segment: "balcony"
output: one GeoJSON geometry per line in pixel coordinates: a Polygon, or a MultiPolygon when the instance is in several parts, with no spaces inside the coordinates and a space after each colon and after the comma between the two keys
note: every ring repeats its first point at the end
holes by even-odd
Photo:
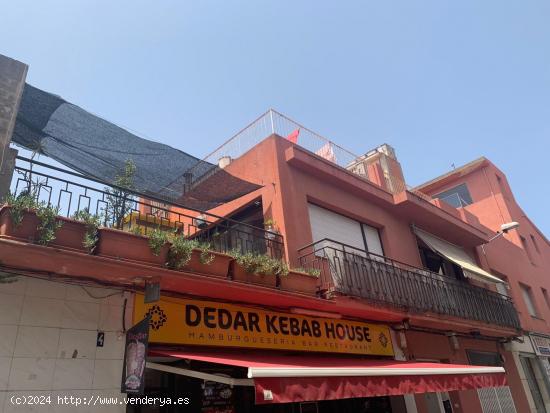
{"type": "Polygon", "coordinates": [[[299,249],[301,267],[314,269],[320,272],[320,281],[321,289],[326,296],[342,295],[360,298],[378,304],[409,312],[420,313],[430,312],[442,315],[467,319],[505,327],[520,328],[519,319],[511,299],[497,293],[462,281],[408,265],[383,256],[376,255],[329,239],[325,239],[299,249]]]}
{"type": "Polygon", "coordinates": [[[133,191],[127,187],[120,187],[87,177],[71,171],[24,157],[17,158],[10,190],[15,195],[31,191],[36,202],[45,204],[55,208],[59,217],[72,218],[80,211],[85,211],[100,220],[100,228],[104,228],[128,232],[137,235],[147,236],[154,230],[159,228],[167,232],[173,232],[208,245],[210,250],[224,254],[232,252],[263,254],[281,260],[284,256],[284,243],[280,234],[227,218],[148,196],[133,191]]]}

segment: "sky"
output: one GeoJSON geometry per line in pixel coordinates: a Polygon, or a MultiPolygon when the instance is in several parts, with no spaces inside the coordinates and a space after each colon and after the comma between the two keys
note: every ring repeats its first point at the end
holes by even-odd
{"type": "Polygon", "coordinates": [[[3,3],[0,30],[0,53],[29,64],[27,81],[147,138],[165,143],[201,158],[271,107],[359,155],[386,142],[395,148],[409,184],[415,186],[483,155],[491,159],[507,176],[519,204],[544,233],[550,238],[550,193],[548,161],[550,146],[550,7],[549,1],[470,0],[452,1],[260,1],[206,1],[76,0],[56,1],[21,0],[3,3]]]}

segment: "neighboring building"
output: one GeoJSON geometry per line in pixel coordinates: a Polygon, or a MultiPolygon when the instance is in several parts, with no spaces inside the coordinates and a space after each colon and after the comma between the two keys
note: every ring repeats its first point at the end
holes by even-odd
{"type": "MultiPolygon", "coordinates": [[[[26,411],[13,405],[13,399],[31,395],[55,397],[48,411],[58,411],[57,396],[72,395],[93,404],[118,395],[120,404],[108,407],[87,406],[88,410],[141,412],[180,411],[182,407],[126,406],[119,391],[125,358],[136,356],[123,371],[135,383],[141,369],[145,369],[145,396],[189,399],[183,411],[334,412],[347,411],[409,413],[486,412],[527,412],[549,399],[542,370],[546,359],[535,358],[529,339],[537,343],[536,357],[546,354],[546,308],[541,308],[545,285],[542,273],[548,262],[548,242],[510,202],[508,214],[500,198],[501,219],[491,222],[492,211],[475,207],[484,186],[470,183],[458,190],[459,208],[431,196],[443,193],[446,200],[453,196],[443,179],[409,191],[393,149],[385,144],[359,157],[273,111],[268,112],[204,160],[212,172],[194,181],[192,170],[186,174],[185,192],[179,202],[170,202],[135,193],[121,194],[92,179],[78,177],[35,160],[18,157],[11,186],[20,192],[38,176],[46,185],[50,202],[62,207],[64,224],[47,243],[36,225],[47,221],[14,207],[0,209],[0,275],[17,275],[15,283],[0,284],[0,405],[4,411],[26,411]],[[189,208],[189,193],[231,192],[232,184],[242,182],[254,189],[208,210],[189,208]],[[84,201],[94,214],[104,208],[117,209],[96,233],[94,225],[68,218],[84,201]],[[137,337],[124,352],[129,327],[150,316],[148,355],[137,337]],[[531,273],[522,273],[524,253],[521,236],[533,244],[531,273]],[[171,251],[154,229],[176,230],[180,237],[171,251]],[[518,221],[521,227],[490,241],[503,222],[518,221]],[[160,299],[153,298],[155,283],[160,283],[160,299]],[[20,226],[13,225],[20,213],[24,216],[20,226]],[[94,248],[82,245],[86,235],[94,248]],[[67,194],[79,203],[62,201],[67,194]],[[284,262],[291,268],[285,276],[284,262]]],[[[17,107],[17,82],[10,89],[17,107]]]]}
{"type": "MultiPolygon", "coordinates": [[[[530,411],[537,412],[550,411],[549,363],[550,351],[550,303],[548,294],[550,267],[550,242],[528,217],[516,201],[504,173],[488,160],[483,157],[416,188],[426,194],[469,212],[476,216],[481,224],[496,232],[501,230],[501,225],[511,222],[519,222],[519,228],[505,233],[478,250],[479,257],[490,272],[507,281],[507,289],[502,289],[501,293],[508,295],[513,299],[519,314],[524,335],[519,339],[507,344],[506,348],[511,351],[529,401],[530,411]]],[[[519,385],[515,390],[520,391],[519,385]]]]}

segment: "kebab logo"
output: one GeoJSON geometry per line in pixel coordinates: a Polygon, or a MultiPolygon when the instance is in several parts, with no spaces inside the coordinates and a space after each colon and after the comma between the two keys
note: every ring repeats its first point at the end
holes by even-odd
{"type": "Polygon", "coordinates": [[[149,309],[145,315],[145,317],[150,317],[150,327],[154,330],[158,330],[165,324],[167,320],[167,316],[163,310],[158,305],[154,305],[149,309]]]}

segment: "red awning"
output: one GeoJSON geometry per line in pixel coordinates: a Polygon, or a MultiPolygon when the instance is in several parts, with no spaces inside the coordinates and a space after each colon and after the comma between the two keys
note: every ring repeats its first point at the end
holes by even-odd
{"type": "Polygon", "coordinates": [[[495,387],[507,385],[503,367],[480,366],[365,359],[332,355],[314,355],[294,356],[248,352],[244,353],[225,352],[218,350],[188,350],[182,351],[162,349],[153,349],[149,352],[154,355],[214,363],[248,368],[248,379],[253,379],[257,404],[329,400],[359,397],[367,397],[474,389],[486,387],[495,387]]]}

